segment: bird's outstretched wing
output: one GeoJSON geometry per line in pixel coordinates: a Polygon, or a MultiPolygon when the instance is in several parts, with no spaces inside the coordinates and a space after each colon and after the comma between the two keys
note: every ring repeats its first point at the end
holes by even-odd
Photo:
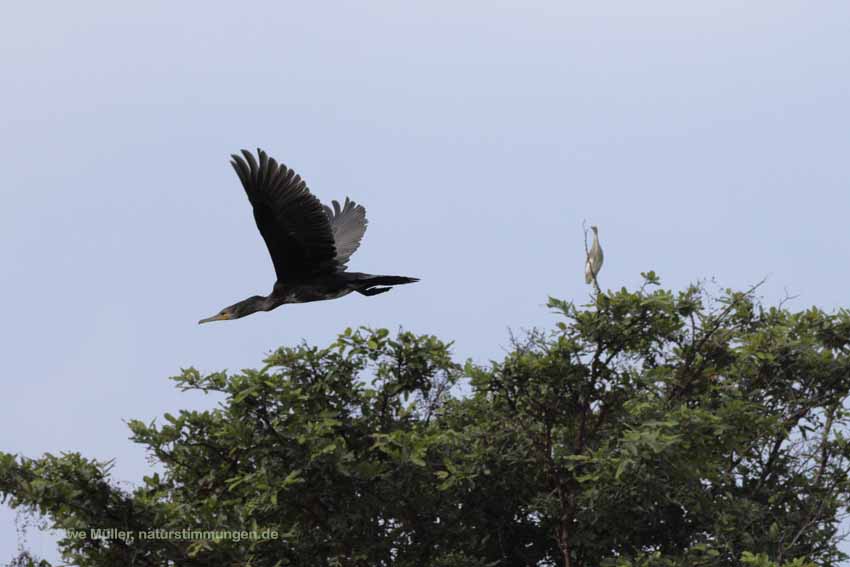
{"type": "Polygon", "coordinates": [[[333,207],[323,206],[330,223],[336,249],[336,261],[340,268],[344,269],[351,255],[357,250],[364,235],[368,224],[365,208],[346,197],[344,205],[340,205],[336,200],[332,201],[333,207]]]}
{"type": "Polygon", "coordinates": [[[292,170],[268,157],[264,151],[258,149],[259,163],[248,150],[242,150],[242,156],[233,154],[231,163],[240,179],[252,206],[257,227],[266,243],[279,281],[292,281],[303,277],[336,269],[336,250],[330,222],[319,200],[310,193],[304,181],[292,170]]]}

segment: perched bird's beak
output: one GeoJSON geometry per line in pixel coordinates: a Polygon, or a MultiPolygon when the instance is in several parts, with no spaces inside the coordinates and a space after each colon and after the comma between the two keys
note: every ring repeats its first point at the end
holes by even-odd
{"type": "Polygon", "coordinates": [[[227,320],[231,318],[229,314],[220,314],[222,313],[203,319],[199,320],[198,324],[201,324],[214,321],[223,320],[227,320]]]}

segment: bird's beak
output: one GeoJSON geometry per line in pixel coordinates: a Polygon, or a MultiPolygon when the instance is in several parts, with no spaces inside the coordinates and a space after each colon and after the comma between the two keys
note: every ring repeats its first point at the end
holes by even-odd
{"type": "Polygon", "coordinates": [[[223,320],[227,320],[231,318],[229,314],[220,314],[222,313],[206,318],[199,320],[198,324],[201,324],[214,321],[223,320]]]}

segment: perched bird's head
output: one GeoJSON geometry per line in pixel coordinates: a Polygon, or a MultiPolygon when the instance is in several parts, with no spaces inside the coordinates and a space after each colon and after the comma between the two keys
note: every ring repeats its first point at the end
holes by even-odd
{"type": "Polygon", "coordinates": [[[596,225],[592,225],[591,227],[592,231],[596,234],[598,233],[598,227],[596,225]]]}
{"type": "Polygon", "coordinates": [[[216,315],[200,320],[199,324],[215,321],[237,319],[261,310],[266,310],[265,302],[267,298],[262,296],[253,296],[224,308],[216,315]]]}

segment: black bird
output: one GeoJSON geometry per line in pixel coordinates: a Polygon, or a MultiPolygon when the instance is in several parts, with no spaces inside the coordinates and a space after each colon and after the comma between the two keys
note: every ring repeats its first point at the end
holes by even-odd
{"type": "Polygon", "coordinates": [[[203,319],[199,323],[240,318],[258,311],[269,311],[283,304],[335,299],[356,291],[365,296],[373,296],[390,290],[390,286],[418,282],[417,278],[398,276],[375,275],[346,271],[346,265],[350,257],[357,249],[366,230],[367,223],[364,207],[346,198],[344,206],[333,200],[333,209],[323,205],[308,189],[304,181],[292,170],[268,157],[264,151],[258,149],[259,162],[248,150],[242,150],[243,157],[233,154],[231,163],[240,179],[252,206],[257,227],[266,243],[278,278],[269,296],[253,296],[223,309],[216,315],[203,319]]]}

